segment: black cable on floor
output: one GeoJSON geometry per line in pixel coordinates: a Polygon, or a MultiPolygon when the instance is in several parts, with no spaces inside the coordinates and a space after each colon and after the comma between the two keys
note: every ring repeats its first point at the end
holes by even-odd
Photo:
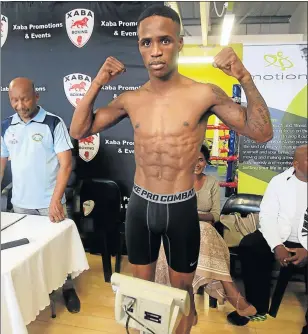
{"type": "Polygon", "coordinates": [[[130,321],[130,316],[129,313],[126,321],[126,333],[129,334],[130,334],[128,329],[129,319],[130,321]]]}
{"type": "MultiPolygon", "coordinates": [[[[150,333],[155,334],[155,332],[154,332],[139,321],[131,315],[128,312],[126,308],[125,307],[125,312],[128,316],[128,319],[126,325],[128,325],[128,322],[131,317],[134,321],[135,321],[140,325],[149,331],[150,333]]],[[[126,329],[128,332],[128,327],[126,329]]]]}

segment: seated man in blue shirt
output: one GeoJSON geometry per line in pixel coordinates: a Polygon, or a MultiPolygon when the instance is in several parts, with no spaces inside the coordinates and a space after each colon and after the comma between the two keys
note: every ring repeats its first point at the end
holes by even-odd
{"type": "MultiPolygon", "coordinates": [[[[67,216],[64,193],[72,168],[72,157],[71,148],[73,148],[66,126],[61,118],[46,111],[37,104],[39,97],[35,90],[33,82],[26,78],[16,78],[9,84],[9,97],[12,108],[17,112],[3,121],[2,120],[1,132],[1,182],[8,157],[10,157],[12,174],[12,201],[14,212],[32,215],[48,215],[51,221],[55,223],[61,222],[67,216]]],[[[63,295],[67,309],[73,313],[80,312],[80,301],[75,291],[70,275],[63,286],[63,295]]]]}

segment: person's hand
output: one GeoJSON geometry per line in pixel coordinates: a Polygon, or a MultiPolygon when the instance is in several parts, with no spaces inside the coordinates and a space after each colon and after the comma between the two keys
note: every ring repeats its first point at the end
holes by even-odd
{"type": "Polygon", "coordinates": [[[305,266],[308,262],[308,251],[304,248],[297,248],[293,249],[287,248],[287,250],[293,255],[285,259],[287,263],[292,263],[297,266],[301,267],[305,266]]]}
{"type": "Polygon", "coordinates": [[[52,198],[49,208],[49,217],[52,223],[58,223],[64,220],[65,218],[64,210],[61,200],[53,200],[52,198]]]}
{"type": "Polygon", "coordinates": [[[249,73],[239,58],[231,47],[228,47],[223,49],[214,57],[214,61],[213,66],[218,68],[224,72],[226,74],[235,78],[239,81],[243,79],[245,77],[250,77],[249,73]]]}
{"type": "Polygon", "coordinates": [[[112,57],[108,57],[98,72],[96,76],[93,81],[94,82],[101,86],[105,85],[120,74],[126,71],[125,66],[119,61],[116,58],[112,57]]]}
{"type": "Polygon", "coordinates": [[[281,266],[285,267],[289,264],[286,261],[286,259],[290,257],[290,254],[284,245],[278,245],[274,250],[276,260],[280,263],[281,266]]]}

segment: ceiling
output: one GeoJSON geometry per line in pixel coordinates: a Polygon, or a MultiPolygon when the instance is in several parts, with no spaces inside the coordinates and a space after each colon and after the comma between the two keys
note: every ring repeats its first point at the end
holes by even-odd
{"type": "MultiPolygon", "coordinates": [[[[261,1],[255,2],[248,1],[248,2],[234,2],[233,12],[235,15],[237,23],[245,24],[264,23],[288,23],[290,18],[295,11],[297,7],[301,2],[300,1],[276,2],[261,1]]],[[[178,3],[182,19],[183,25],[200,25],[200,2],[195,1],[191,2],[183,2],[179,1],[178,3]]],[[[220,25],[223,20],[216,15],[213,1],[211,1],[210,8],[210,25],[220,25]]],[[[224,2],[216,1],[216,7],[219,14],[222,13],[224,2]]]]}

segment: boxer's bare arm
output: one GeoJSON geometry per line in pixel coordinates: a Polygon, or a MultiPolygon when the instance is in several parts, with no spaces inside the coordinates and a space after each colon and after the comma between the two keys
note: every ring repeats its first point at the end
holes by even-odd
{"type": "Polygon", "coordinates": [[[233,130],[258,142],[266,142],[272,139],[273,135],[273,129],[268,108],[264,100],[250,77],[248,79],[241,82],[243,88],[247,99],[247,108],[232,101],[222,89],[215,85],[209,84],[211,91],[211,100],[212,104],[211,111],[224,123],[233,130]]]}
{"type": "Polygon", "coordinates": [[[108,83],[117,76],[125,71],[125,66],[113,57],[109,57],[102,66],[87,92],[83,98],[78,104],[73,115],[72,121],[70,129],[70,134],[73,138],[78,139],[97,133],[114,125],[127,116],[127,112],[125,110],[125,96],[130,92],[124,93],[114,100],[107,106],[103,108],[98,108],[93,115],[93,107],[96,99],[103,86],[108,83]]]}
{"type": "Polygon", "coordinates": [[[124,108],[124,103],[125,93],[121,95],[110,103],[108,106],[97,109],[93,115],[93,106],[96,98],[101,88],[100,88],[94,83],[93,83],[84,97],[79,103],[74,112],[70,129],[70,135],[76,139],[80,139],[99,132],[104,130],[116,124],[120,121],[127,116],[127,114],[124,108]]]}
{"type": "Polygon", "coordinates": [[[214,85],[208,85],[210,89],[210,100],[211,106],[210,110],[216,114],[226,125],[240,134],[244,135],[258,142],[266,142],[272,139],[273,135],[273,129],[268,108],[263,98],[254,83],[250,74],[232,48],[228,47],[221,50],[214,58],[214,64],[226,74],[235,78],[238,80],[244,90],[247,100],[247,108],[246,108],[235,103],[218,87],[214,85]]]}
{"type": "Polygon", "coordinates": [[[98,108],[95,112],[94,119],[90,130],[90,134],[94,134],[100,132],[109,128],[115,125],[128,116],[128,115],[125,109],[125,96],[129,93],[124,93],[114,100],[106,107],[98,108]]]}

